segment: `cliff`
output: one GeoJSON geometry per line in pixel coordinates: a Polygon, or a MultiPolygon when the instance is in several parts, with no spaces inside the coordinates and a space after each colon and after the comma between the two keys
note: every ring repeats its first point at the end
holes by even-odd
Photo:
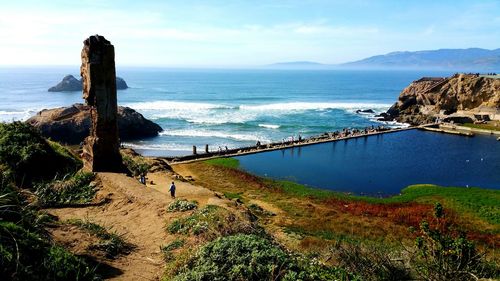
{"type": "MultiPolygon", "coordinates": [[[[42,135],[53,140],[71,144],[77,144],[83,141],[89,134],[91,122],[90,115],[90,107],[82,104],[75,104],[71,106],[40,111],[34,116],[27,120],[26,122],[39,129],[42,135]]],[[[123,141],[157,136],[162,129],[159,125],[143,117],[141,114],[130,108],[118,106],[118,127],[120,139],[123,141]]]]}
{"type": "Polygon", "coordinates": [[[470,74],[458,74],[451,77],[445,78],[435,78],[425,77],[413,82],[400,93],[398,100],[387,112],[386,114],[382,114],[383,120],[394,120],[399,122],[408,123],[416,125],[434,121],[437,118],[473,121],[478,118],[493,119],[500,119],[500,80],[498,76],[485,76],[470,74]]]}

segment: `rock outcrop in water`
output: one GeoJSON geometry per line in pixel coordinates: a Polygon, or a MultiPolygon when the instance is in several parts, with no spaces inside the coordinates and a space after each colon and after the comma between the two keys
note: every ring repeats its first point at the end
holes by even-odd
{"type": "Polygon", "coordinates": [[[382,114],[380,120],[388,121],[393,120],[400,122],[413,124],[415,125],[433,122],[436,118],[452,120],[460,122],[489,119],[493,119],[500,120],[500,79],[472,74],[458,74],[447,78],[435,78],[425,77],[413,82],[401,92],[397,102],[388,110],[386,114],[382,114]]]}
{"type": "Polygon", "coordinates": [[[90,130],[90,135],[85,139],[83,149],[83,157],[84,168],[94,172],[103,171],[116,171],[122,169],[122,159],[119,150],[120,143],[119,140],[117,120],[117,99],[114,46],[102,36],[96,35],[90,37],[84,41],[84,45],[81,54],[81,74],[83,82],[83,97],[89,107],[91,123],[90,130]]]}
{"type": "MultiPolygon", "coordinates": [[[[48,89],[49,92],[57,92],[82,91],[83,87],[82,84],[83,83],[82,79],[78,80],[72,75],[66,75],[61,82],[54,86],[48,89]]],[[[128,88],[128,86],[124,79],[119,77],[116,77],[116,89],[119,90],[123,90],[128,88]]]]}
{"type": "MultiPolygon", "coordinates": [[[[40,111],[34,116],[27,120],[26,122],[39,129],[42,135],[53,140],[69,144],[79,144],[89,135],[91,122],[90,115],[90,107],[82,104],[75,104],[69,107],[64,107],[45,110],[40,111]]],[[[131,108],[118,106],[118,127],[120,140],[125,141],[144,138],[157,136],[162,129],[159,125],[145,118],[139,113],[131,108]]]]}

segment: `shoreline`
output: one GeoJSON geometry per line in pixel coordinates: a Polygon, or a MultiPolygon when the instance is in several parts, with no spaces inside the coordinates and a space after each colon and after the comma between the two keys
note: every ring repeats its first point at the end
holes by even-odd
{"type": "Polygon", "coordinates": [[[376,130],[365,132],[361,130],[357,130],[352,132],[348,131],[345,132],[346,135],[342,136],[343,133],[336,134],[331,132],[318,136],[314,136],[303,140],[290,142],[277,142],[264,145],[258,145],[224,150],[213,152],[194,154],[178,157],[157,157],[167,161],[171,164],[188,163],[205,160],[246,155],[264,152],[311,145],[357,138],[404,131],[417,129],[423,127],[427,127],[435,124],[426,124],[424,125],[390,129],[383,128],[376,130]]]}

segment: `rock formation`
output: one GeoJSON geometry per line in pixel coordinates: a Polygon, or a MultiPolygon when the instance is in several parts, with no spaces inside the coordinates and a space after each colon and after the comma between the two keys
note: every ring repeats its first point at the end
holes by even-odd
{"type": "Polygon", "coordinates": [[[122,161],[119,149],[119,142],[117,122],[117,97],[114,52],[114,46],[102,36],[94,35],[85,40],[81,55],[82,62],[81,69],[81,74],[83,82],[83,97],[90,108],[90,115],[91,119],[90,134],[85,140],[83,151],[83,156],[84,168],[93,171],[114,171],[121,170],[122,166],[122,161]]]}
{"type": "MultiPolygon", "coordinates": [[[[27,120],[26,122],[39,129],[42,135],[53,140],[69,144],[79,144],[89,135],[91,123],[90,114],[90,107],[82,104],[75,104],[69,107],[64,107],[45,110],[40,111],[34,116],[27,120]]],[[[118,128],[120,140],[124,141],[144,138],[157,136],[162,129],[159,125],[145,118],[139,113],[131,108],[118,106],[118,128]]]]}
{"type": "MultiPolygon", "coordinates": [[[[78,80],[72,75],[66,75],[61,82],[47,90],[51,92],[82,91],[83,88],[82,83],[83,83],[82,79],[78,80]]],[[[124,79],[119,77],[116,77],[116,86],[117,90],[123,90],[128,88],[128,86],[124,79]]]]}
{"type": "Polygon", "coordinates": [[[473,74],[459,74],[446,78],[433,78],[425,77],[413,82],[401,92],[397,102],[388,110],[386,114],[381,114],[381,121],[395,120],[399,122],[408,123],[416,125],[434,121],[437,118],[452,120],[471,121],[481,117],[500,120],[500,79],[491,78],[473,74]]]}

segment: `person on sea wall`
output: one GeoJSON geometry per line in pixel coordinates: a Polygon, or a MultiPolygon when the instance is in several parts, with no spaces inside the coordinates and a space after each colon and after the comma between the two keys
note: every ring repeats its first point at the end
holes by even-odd
{"type": "Polygon", "coordinates": [[[176,187],[174,182],[172,181],[171,185],[169,190],[172,198],[175,199],[175,195],[176,187]]]}

